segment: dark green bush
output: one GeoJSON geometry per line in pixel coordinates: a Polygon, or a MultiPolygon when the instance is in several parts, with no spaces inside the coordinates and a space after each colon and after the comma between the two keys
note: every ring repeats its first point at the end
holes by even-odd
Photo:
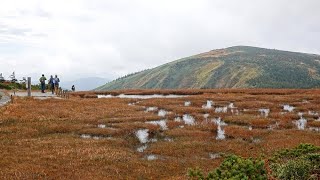
{"type": "Polygon", "coordinates": [[[235,155],[232,155],[225,158],[225,159],[219,167],[210,172],[205,176],[201,170],[197,168],[198,169],[190,169],[188,173],[188,176],[193,179],[208,180],[219,180],[223,179],[246,180],[252,179],[259,180],[263,180],[267,179],[267,173],[265,169],[264,162],[265,161],[259,160],[255,160],[251,158],[246,159],[235,155]]]}
{"type": "Polygon", "coordinates": [[[13,89],[26,89],[26,88],[25,84],[15,83],[10,83],[6,84],[4,83],[0,83],[0,89],[12,90],[13,89]]]}
{"type": "Polygon", "coordinates": [[[12,90],[11,89],[11,87],[5,84],[0,83],[0,89],[12,90]]]}

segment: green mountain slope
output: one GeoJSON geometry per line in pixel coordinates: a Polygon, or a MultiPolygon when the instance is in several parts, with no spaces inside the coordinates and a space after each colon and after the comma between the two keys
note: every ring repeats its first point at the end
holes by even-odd
{"type": "Polygon", "coordinates": [[[244,46],[235,46],[230,48],[215,50],[174,61],[152,69],[137,73],[118,79],[96,89],[97,90],[128,89],[166,89],[189,88],[311,88],[320,87],[320,56],[318,55],[300,53],[259,48],[244,46]]]}

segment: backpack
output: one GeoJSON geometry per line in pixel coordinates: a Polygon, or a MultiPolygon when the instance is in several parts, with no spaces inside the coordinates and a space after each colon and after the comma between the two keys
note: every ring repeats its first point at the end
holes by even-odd
{"type": "Polygon", "coordinates": [[[54,82],[55,85],[59,85],[60,80],[58,79],[60,78],[54,78],[53,82],[54,82]]]}
{"type": "Polygon", "coordinates": [[[45,83],[45,79],[46,78],[42,77],[38,80],[42,83],[45,83]]]}

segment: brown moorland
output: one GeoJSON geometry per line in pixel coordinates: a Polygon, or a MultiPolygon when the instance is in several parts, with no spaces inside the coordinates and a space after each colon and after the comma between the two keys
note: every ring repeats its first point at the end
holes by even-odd
{"type": "Polygon", "coordinates": [[[320,109],[320,90],[272,89],[221,89],[211,90],[129,90],[102,92],[79,92],[71,94],[70,99],[55,99],[39,100],[31,98],[16,98],[13,103],[0,108],[0,176],[4,179],[154,179],[185,179],[188,168],[199,167],[207,172],[218,166],[223,159],[223,155],[234,154],[246,157],[263,157],[267,160],[273,152],[281,149],[294,147],[301,143],[309,143],[320,146],[320,121],[319,117],[320,109]],[[119,98],[95,98],[101,94],[111,94],[115,96],[121,94],[149,95],[158,94],[168,95],[173,94],[187,96],[172,98],[133,99],[119,98]],[[139,129],[144,132],[137,137],[139,129]],[[212,101],[211,106],[206,106],[208,101],[212,101]],[[148,134],[145,139],[141,136],[148,134]],[[218,131],[221,128],[224,134],[218,131]]]}

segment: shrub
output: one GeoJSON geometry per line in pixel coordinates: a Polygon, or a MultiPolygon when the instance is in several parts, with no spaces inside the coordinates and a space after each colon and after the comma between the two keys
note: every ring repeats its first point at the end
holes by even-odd
{"type": "Polygon", "coordinates": [[[190,169],[188,173],[188,176],[193,179],[208,180],[233,179],[237,180],[238,179],[251,179],[262,180],[267,179],[267,172],[265,169],[264,161],[260,160],[255,160],[251,158],[246,159],[235,155],[233,155],[226,157],[226,158],[219,167],[214,170],[210,172],[209,172],[207,176],[204,176],[203,171],[197,168],[195,169],[190,169]]]}
{"type": "Polygon", "coordinates": [[[275,164],[271,167],[274,171],[273,175],[274,173],[278,179],[284,179],[301,180],[308,179],[309,175],[311,171],[311,163],[307,161],[302,159],[297,159],[299,160],[289,160],[287,163],[283,164],[275,164]]]}
{"type": "Polygon", "coordinates": [[[10,89],[12,88],[8,86],[8,85],[0,83],[0,89],[12,90],[10,89]]]}
{"type": "Polygon", "coordinates": [[[276,153],[271,160],[270,168],[271,168],[273,176],[279,179],[305,180],[310,179],[318,179],[320,174],[319,175],[320,165],[320,147],[309,144],[301,144],[295,148],[282,150],[276,153]]]}

